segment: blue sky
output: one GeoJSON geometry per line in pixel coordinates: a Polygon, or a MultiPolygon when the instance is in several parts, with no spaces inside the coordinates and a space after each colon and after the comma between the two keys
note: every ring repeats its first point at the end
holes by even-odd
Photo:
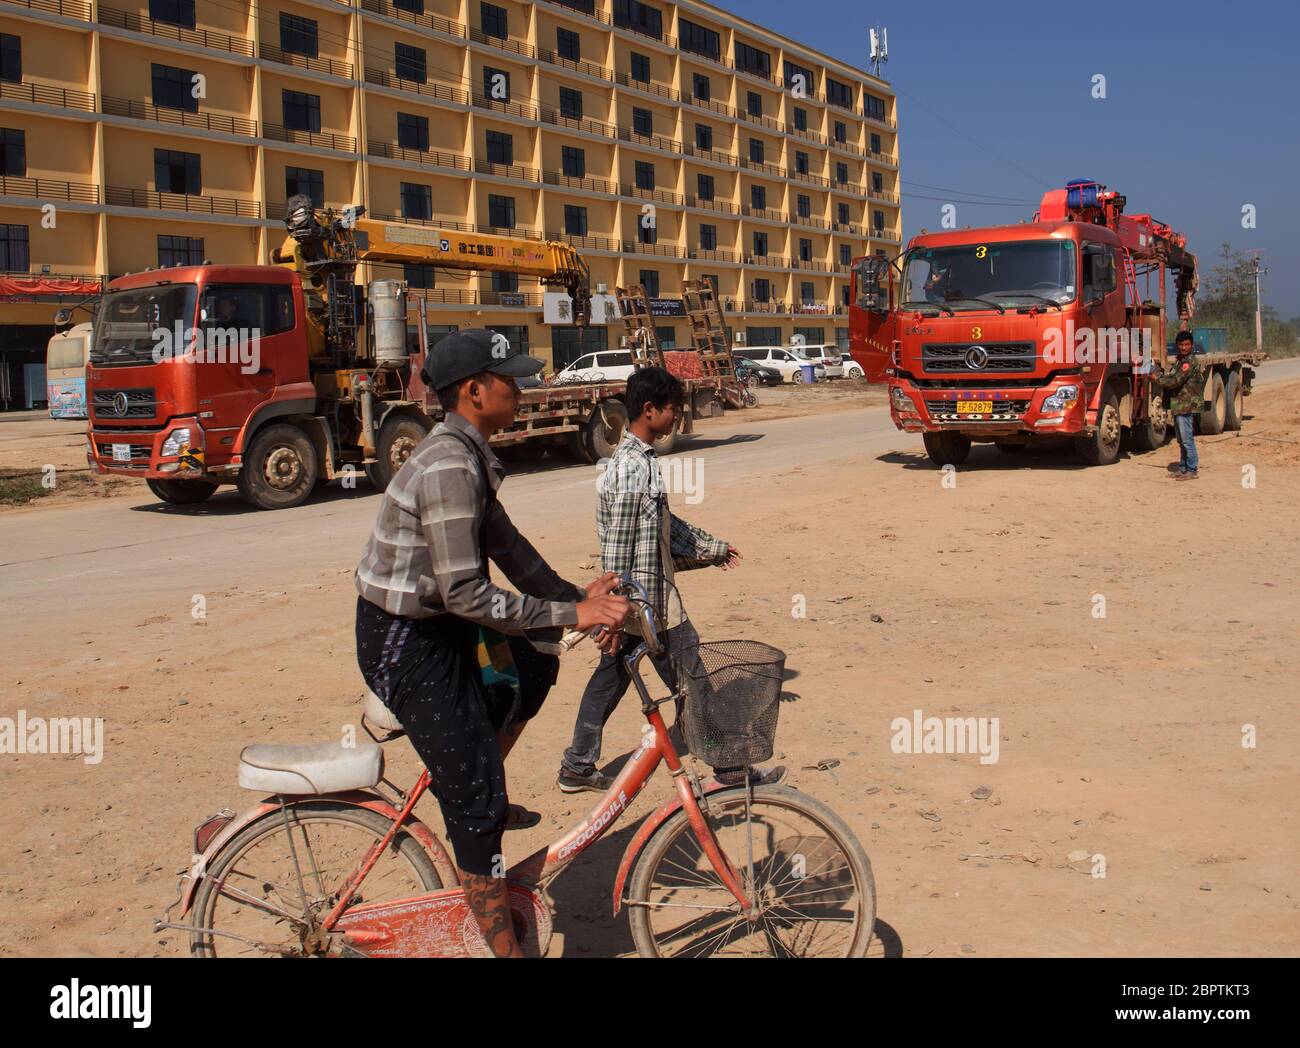
{"type": "Polygon", "coordinates": [[[720,0],[720,6],[853,65],[868,67],[868,26],[887,25],[891,54],[884,75],[898,91],[905,241],[922,227],[938,228],[944,201],[956,202],[958,225],[981,225],[1029,218],[1044,190],[1075,178],[1092,178],[1126,194],[1131,212],[1149,212],[1185,234],[1207,273],[1223,242],[1263,255],[1265,299],[1284,319],[1300,315],[1300,5],[1282,2],[1088,3],[915,3],[861,5],[835,0],[720,0]],[[984,197],[1025,202],[1008,207],[962,203],[984,197]],[[1093,75],[1106,76],[1106,99],[1091,98],[1093,75]],[[1256,229],[1241,227],[1244,204],[1256,206],[1256,229]]]}

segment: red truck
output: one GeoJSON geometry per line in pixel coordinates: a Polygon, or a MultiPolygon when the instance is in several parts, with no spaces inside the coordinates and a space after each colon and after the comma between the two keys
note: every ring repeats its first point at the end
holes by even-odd
{"type": "MultiPolygon", "coordinates": [[[[1125,214],[1126,198],[1098,183],[1082,179],[1046,193],[1031,223],[926,233],[913,238],[897,261],[878,256],[855,261],[850,350],[870,381],[888,383],[890,414],[898,429],[922,434],[928,456],[939,466],[961,464],[978,441],[1012,453],[1035,443],[1071,441],[1087,464],[1104,465],[1117,461],[1126,434],[1136,451],[1151,451],[1165,444],[1172,421],[1161,390],[1150,381],[1151,364],[1163,365],[1173,332],[1166,328],[1166,295],[1174,290],[1180,323],[1190,323],[1197,284],[1196,260],[1182,236],[1150,216],[1125,214]]],[[[1203,356],[1207,378],[1200,430],[1211,433],[1240,428],[1244,401],[1263,354],[1219,352],[1203,356]]]]}

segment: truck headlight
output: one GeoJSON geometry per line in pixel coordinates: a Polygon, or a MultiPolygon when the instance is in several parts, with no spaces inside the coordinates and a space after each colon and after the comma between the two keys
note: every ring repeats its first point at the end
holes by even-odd
{"type": "Polygon", "coordinates": [[[1075,385],[1060,386],[1052,395],[1044,399],[1041,408],[1042,413],[1064,413],[1077,401],[1079,394],[1079,387],[1075,385]]]}
{"type": "Polygon", "coordinates": [[[910,397],[898,386],[893,386],[891,389],[891,397],[895,410],[901,412],[915,412],[916,408],[910,397]]]}
{"type": "Polygon", "coordinates": [[[164,442],[161,449],[161,455],[165,457],[170,456],[179,456],[181,452],[181,447],[192,443],[192,431],[188,428],[180,428],[171,432],[164,442]]]}

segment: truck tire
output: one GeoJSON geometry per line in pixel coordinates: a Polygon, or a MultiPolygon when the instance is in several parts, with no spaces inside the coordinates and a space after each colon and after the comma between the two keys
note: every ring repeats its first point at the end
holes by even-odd
{"type": "Polygon", "coordinates": [[[1091,436],[1075,438],[1075,448],[1080,457],[1089,465],[1103,466],[1115,463],[1119,458],[1122,436],[1118,401],[1113,390],[1109,390],[1105,393],[1098,415],[1096,430],[1091,436]]]}
{"type": "Polygon", "coordinates": [[[238,477],[238,487],[245,499],[259,509],[268,510],[291,508],[305,502],[314,489],[318,470],[318,459],[313,442],[298,426],[283,423],[269,426],[257,433],[243,455],[242,467],[238,477]]]}
{"type": "Polygon", "coordinates": [[[1234,368],[1229,371],[1225,387],[1225,430],[1230,431],[1239,431],[1242,427],[1244,416],[1244,386],[1240,368],[1234,368]]]}
{"type": "Polygon", "coordinates": [[[621,441],[628,424],[628,411],[621,401],[609,400],[601,403],[592,413],[584,427],[584,436],[588,451],[593,461],[597,462],[610,458],[621,441]]]}
{"type": "Polygon", "coordinates": [[[219,485],[208,481],[179,479],[163,480],[148,479],[147,487],[161,500],[171,505],[191,505],[204,502],[215,493],[219,485]]]}
{"type": "Polygon", "coordinates": [[[962,434],[949,431],[923,432],[923,441],[928,455],[934,464],[941,467],[949,465],[960,465],[967,459],[971,446],[971,440],[962,434]]]}
{"type": "Polygon", "coordinates": [[[670,454],[674,449],[677,438],[680,430],[681,423],[679,415],[678,421],[673,430],[664,436],[657,439],[653,442],[653,448],[657,455],[661,456],[670,454]]]}
{"type": "Polygon", "coordinates": [[[996,446],[999,452],[1009,454],[1022,453],[1028,450],[1028,443],[1020,443],[997,442],[996,446]]]}
{"type": "Polygon", "coordinates": [[[1149,410],[1148,417],[1142,422],[1131,427],[1132,443],[1135,450],[1140,453],[1146,453],[1158,450],[1164,446],[1168,438],[1170,417],[1158,398],[1155,398],[1154,410],[1149,410]]]}
{"type": "Polygon", "coordinates": [[[378,490],[383,491],[413,451],[423,442],[429,431],[419,420],[407,415],[399,415],[386,420],[381,426],[376,448],[376,461],[366,465],[366,473],[378,490]]]}
{"type": "Polygon", "coordinates": [[[1227,401],[1222,374],[1217,369],[1211,377],[1209,386],[1210,390],[1209,400],[1211,405],[1209,410],[1201,412],[1198,417],[1200,433],[1204,435],[1216,435],[1224,432],[1227,410],[1227,401]]]}

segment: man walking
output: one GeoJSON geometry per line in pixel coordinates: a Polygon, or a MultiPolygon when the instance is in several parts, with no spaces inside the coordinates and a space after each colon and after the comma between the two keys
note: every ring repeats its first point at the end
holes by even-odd
{"type": "Polygon", "coordinates": [[[1152,380],[1162,389],[1172,394],[1170,404],[1180,448],[1180,463],[1170,472],[1175,479],[1182,481],[1198,479],[1198,457],[1194,440],[1195,416],[1203,410],[1204,371],[1196,355],[1193,336],[1189,331],[1179,331],[1175,341],[1176,356],[1168,372],[1154,375],[1152,380]]]}
{"type": "MultiPolygon", "coordinates": [[[[716,565],[728,570],[742,561],[738,549],[671,514],[653,442],[673,432],[684,395],[683,383],[661,366],[637,369],[627,383],[628,428],[598,481],[597,524],[603,570],[628,575],[645,588],[665,639],[662,652],[651,657],[657,672],[669,689],[677,687],[672,653],[692,651],[699,639],[685,615],[673,583],[675,571],[716,565]]],[[[557,783],[563,793],[608,790],[612,780],[597,769],[604,727],[631,683],[623,658],[640,643],[634,618],[614,649],[605,651],[582,696],[571,745],[563,755],[557,783]]],[[[720,782],[744,782],[744,768],[714,769],[720,782]]],[[[755,784],[776,783],[784,777],[784,767],[752,776],[755,784]]]]}
{"type": "Polygon", "coordinates": [[[366,682],[398,719],[430,773],[471,911],[494,956],[521,956],[509,914],[501,834],[530,815],[521,806],[508,804],[503,761],[557,678],[558,658],[541,654],[523,636],[526,630],[547,646],[559,640],[564,628],[618,630],[630,610],[627,600],[609,593],[617,579],[608,574],[582,589],[560,578],[514,526],[495,496],[505,471],[487,443],[493,433],[513,423],[520,395],[515,378],[537,373],[543,362],[511,352],[505,340],[483,329],[450,333],[433,348],[421,375],[436,392],[447,415],[395,474],[383,497],[375,527],[356,572],[358,662],[366,682]],[[496,586],[489,577],[490,558],[520,593],[496,586]]]}

